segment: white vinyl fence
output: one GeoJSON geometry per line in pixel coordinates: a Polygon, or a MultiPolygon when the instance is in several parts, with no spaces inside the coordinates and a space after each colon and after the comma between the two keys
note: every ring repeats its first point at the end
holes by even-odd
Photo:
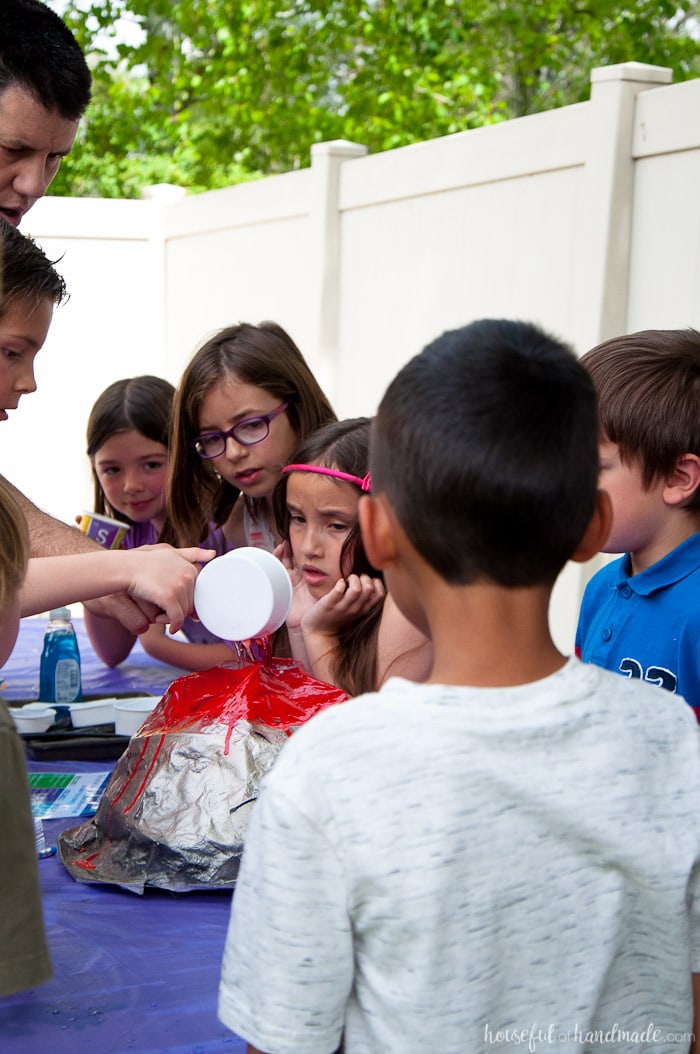
{"type": "MultiPolygon", "coordinates": [[[[582,352],[609,336],[642,328],[700,325],[700,80],[673,85],[667,70],[632,62],[592,71],[589,102],[370,156],[362,145],[341,141],[316,145],[308,169],[190,197],[172,188],[152,188],[142,201],[44,198],[22,225],[59,264],[72,298],[57,311],[49,338],[37,361],[38,390],[0,430],[0,468],[36,503],[68,523],[90,500],[89,470],[84,452],[84,426],[94,398],[112,380],[143,373],[158,373],[175,383],[198,344],[219,327],[242,321],[277,320],[298,342],[341,416],[373,413],[386,385],[398,368],[440,332],[488,315],[534,320],[582,352]]],[[[592,569],[569,566],[556,586],[551,625],[560,647],[571,648],[582,584],[592,569]]]]}

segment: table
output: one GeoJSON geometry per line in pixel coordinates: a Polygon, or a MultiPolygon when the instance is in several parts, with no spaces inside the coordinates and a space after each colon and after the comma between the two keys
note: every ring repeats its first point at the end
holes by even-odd
{"type": "MultiPolygon", "coordinates": [[[[6,1054],[156,1054],[227,1052],[231,1054],[245,1054],[246,1044],[218,1021],[216,1011],[220,966],[230,910],[230,892],[174,894],[149,889],[142,897],[111,886],[76,883],[66,872],[57,855],[39,861],[45,920],[55,977],[40,987],[0,999],[0,1049],[6,1054]]],[[[29,762],[31,771],[98,771],[106,767],[100,762],[59,762],[51,764],[29,762]]],[[[64,819],[43,822],[48,846],[55,843],[58,832],[81,821],[64,819]]]]}
{"type": "MultiPolygon", "coordinates": [[[[185,671],[162,663],[146,655],[138,639],[127,660],[118,667],[110,668],[99,660],[92,649],[81,618],[74,618],[73,623],[77,634],[81,657],[82,690],[85,696],[108,696],[118,694],[147,694],[162,695],[173,679],[182,675],[185,671]]],[[[0,678],[5,682],[0,694],[8,704],[38,699],[39,687],[39,664],[47,621],[46,616],[22,619],[17,643],[10,658],[0,673],[0,678]]]]}
{"type": "MultiPolygon", "coordinates": [[[[246,1053],[246,1043],[219,1023],[216,1014],[218,982],[231,901],[230,892],[221,891],[174,894],[148,888],[142,897],[109,885],[77,883],[68,875],[57,855],[39,861],[45,921],[55,977],[42,986],[0,999],[0,1049],[3,1054],[172,1054],[246,1053]]],[[[78,625],[85,693],[109,694],[118,691],[162,693],[178,671],[154,662],[138,648],[119,669],[108,671],[92,653],[82,627],[78,625]]],[[[38,684],[38,659],[46,620],[24,620],[15,654],[2,672],[9,685],[3,698],[28,699],[38,684]]],[[[30,771],[88,772],[109,770],[114,763],[95,761],[28,762],[30,771]]],[[[55,844],[59,831],[79,824],[78,818],[44,821],[47,845],[55,844]]]]}

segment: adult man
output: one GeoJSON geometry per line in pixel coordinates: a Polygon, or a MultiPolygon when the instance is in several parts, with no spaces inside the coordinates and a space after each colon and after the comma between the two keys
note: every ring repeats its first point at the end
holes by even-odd
{"type": "Polygon", "coordinates": [[[4,0],[0,36],[0,213],[13,225],[18,225],[24,215],[45,192],[58,170],[62,159],[72,149],[80,119],[90,101],[91,75],[79,45],[60,17],[38,0],[4,0]]]}

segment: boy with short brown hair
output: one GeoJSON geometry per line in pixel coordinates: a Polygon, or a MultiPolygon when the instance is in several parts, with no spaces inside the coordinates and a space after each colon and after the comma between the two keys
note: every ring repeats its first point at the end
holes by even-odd
{"type": "Polygon", "coordinates": [[[582,603],[576,641],[579,657],[629,677],[657,684],[684,697],[700,719],[700,467],[700,334],[693,329],[643,331],[608,340],[583,356],[582,361],[593,380],[598,397],[600,432],[600,485],[612,498],[613,526],[603,551],[626,554],[604,567],[588,583],[582,603]]]}

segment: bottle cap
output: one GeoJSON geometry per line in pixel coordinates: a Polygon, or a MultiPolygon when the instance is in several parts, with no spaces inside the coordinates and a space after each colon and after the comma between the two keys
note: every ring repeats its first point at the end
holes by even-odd
{"type": "Polygon", "coordinates": [[[59,607],[50,610],[49,615],[50,618],[69,618],[71,613],[69,607],[59,607]]]}

